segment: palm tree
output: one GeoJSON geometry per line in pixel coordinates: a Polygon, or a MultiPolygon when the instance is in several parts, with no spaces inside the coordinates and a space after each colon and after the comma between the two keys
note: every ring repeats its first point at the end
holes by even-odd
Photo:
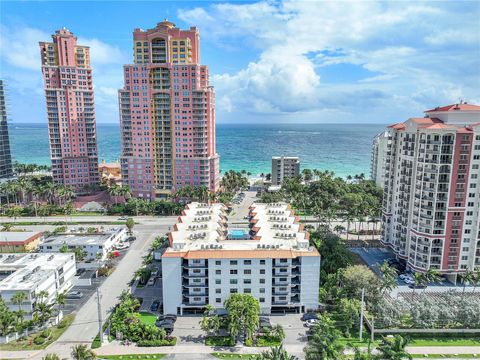
{"type": "Polygon", "coordinates": [[[392,338],[383,338],[381,343],[376,350],[381,354],[381,359],[388,360],[395,360],[412,359],[412,357],[405,349],[409,341],[408,339],[403,337],[399,335],[396,335],[392,338]]]}
{"type": "Polygon", "coordinates": [[[55,299],[55,303],[63,308],[65,306],[66,302],[66,291],[61,292],[57,293],[55,299]]]}
{"type": "Polygon", "coordinates": [[[20,311],[23,303],[27,298],[27,296],[25,292],[17,292],[16,294],[11,297],[11,302],[16,305],[18,305],[18,310],[20,311]]]}
{"type": "Polygon", "coordinates": [[[478,269],[474,270],[474,276],[471,282],[473,286],[473,288],[472,292],[475,292],[476,288],[480,282],[480,268],[476,268],[478,269]]]}
{"type": "Polygon", "coordinates": [[[383,295],[386,291],[390,291],[392,290],[398,286],[397,278],[398,274],[396,269],[388,265],[389,264],[385,261],[379,268],[382,273],[382,283],[381,288],[383,295]]]}
{"type": "Polygon", "coordinates": [[[71,355],[74,360],[95,360],[96,358],[96,354],[90,349],[88,349],[87,345],[81,344],[79,345],[73,346],[71,349],[71,355]]]}
{"type": "Polygon", "coordinates": [[[65,224],[68,229],[68,216],[72,214],[74,212],[75,208],[72,202],[70,201],[69,201],[64,205],[63,210],[65,217],[65,224]]]}
{"type": "Polygon", "coordinates": [[[421,285],[425,285],[426,281],[427,283],[425,274],[417,272],[413,274],[413,277],[414,283],[412,287],[412,296],[411,300],[413,301],[414,300],[415,290],[416,286],[421,285]]]}
{"type": "Polygon", "coordinates": [[[298,358],[292,355],[289,355],[286,350],[284,350],[282,345],[280,345],[276,347],[271,347],[270,349],[263,352],[256,358],[259,360],[298,360],[298,358]]]}

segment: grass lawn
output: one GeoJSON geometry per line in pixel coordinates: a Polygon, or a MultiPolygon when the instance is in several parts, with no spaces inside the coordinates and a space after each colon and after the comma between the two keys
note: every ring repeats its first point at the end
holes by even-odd
{"type": "Polygon", "coordinates": [[[104,355],[98,356],[98,359],[125,359],[127,360],[132,359],[139,360],[156,359],[160,359],[165,357],[167,355],[163,354],[132,354],[130,355],[104,355]]]}
{"type": "Polygon", "coordinates": [[[65,316],[58,326],[51,327],[52,334],[50,338],[44,343],[40,345],[33,344],[33,340],[38,334],[32,334],[25,339],[26,340],[13,341],[7,344],[0,344],[0,350],[8,351],[31,350],[40,350],[45,348],[52,343],[57,340],[70,325],[74,319],[74,314],[70,314],[65,316]]]}
{"type": "Polygon", "coordinates": [[[412,337],[409,346],[480,346],[480,338],[456,337],[458,338],[444,337],[432,337],[416,338],[412,337]]]}
{"type": "Polygon", "coordinates": [[[440,354],[428,354],[428,356],[413,354],[413,359],[418,359],[422,358],[433,359],[452,358],[465,359],[475,359],[475,355],[474,357],[473,354],[460,354],[456,355],[452,354],[444,354],[446,355],[440,354]]]}
{"type": "Polygon", "coordinates": [[[157,317],[156,315],[148,312],[142,312],[138,313],[139,316],[141,321],[144,323],[148,325],[154,325],[156,321],[157,317]]]}
{"type": "Polygon", "coordinates": [[[207,336],[205,339],[205,344],[208,346],[235,346],[234,342],[230,336],[207,336]]]}
{"type": "Polygon", "coordinates": [[[277,338],[268,336],[267,335],[263,335],[261,336],[257,336],[256,341],[257,341],[256,344],[257,347],[269,347],[278,346],[281,344],[281,340],[277,338]]]}
{"type": "Polygon", "coordinates": [[[216,352],[211,354],[213,356],[220,359],[228,359],[232,360],[247,359],[256,359],[256,355],[246,354],[239,354],[221,353],[216,352]]]}

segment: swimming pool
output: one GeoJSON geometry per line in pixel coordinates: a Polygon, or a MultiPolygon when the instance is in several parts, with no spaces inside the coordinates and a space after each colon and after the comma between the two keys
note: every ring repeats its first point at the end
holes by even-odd
{"type": "Polygon", "coordinates": [[[241,240],[248,239],[250,238],[249,234],[245,231],[241,229],[233,229],[228,232],[228,239],[237,240],[241,240]]]}

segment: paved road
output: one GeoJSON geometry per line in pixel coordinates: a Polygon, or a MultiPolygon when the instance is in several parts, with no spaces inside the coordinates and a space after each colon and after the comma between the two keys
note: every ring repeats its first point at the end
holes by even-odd
{"type": "MultiPolygon", "coordinates": [[[[145,225],[136,225],[134,228],[137,238],[123,259],[118,265],[116,269],[105,281],[100,287],[101,298],[102,318],[106,319],[116,303],[121,292],[128,288],[128,284],[134,273],[140,266],[142,262],[142,258],[146,253],[151,242],[156,236],[165,234],[175,221],[176,217],[169,217],[167,218],[156,218],[154,222],[148,221],[151,224],[145,225]]],[[[82,343],[90,344],[98,332],[97,300],[94,294],[82,307],[78,312],[74,321],[57,342],[48,347],[45,351],[35,354],[33,358],[39,359],[47,353],[51,352],[55,352],[64,357],[69,357],[70,347],[75,344],[82,343]]]]}
{"type": "MultiPolygon", "coordinates": [[[[68,222],[83,222],[87,223],[110,222],[116,222],[120,221],[119,216],[99,215],[95,215],[93,216],[89,215],[87,216],[72,216],[68,218],[68,222]]],[[[158,223],[162,223],[167,220],[171,223],[171,219],[176,219],[176,216],[130,216],[139,224],[150,225],[154,225],[158,223]]],[[[53,222],[65,222],[65,216],[51,216],[46,218],[36,217],[20,217],[16,219],[16,223],[29,222],[36,222],[43,223],[47,224],[53,222]]],[[[0,216],[0,223],[7,222],[13,223],[14,221],[12,218],[4,216],[0,216]]],[[[18,225],[22,228],[24,226],[18,225]]]]}

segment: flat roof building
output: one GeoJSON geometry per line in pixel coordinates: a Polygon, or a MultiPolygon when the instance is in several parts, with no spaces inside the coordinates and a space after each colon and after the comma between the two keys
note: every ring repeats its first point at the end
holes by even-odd
{"type": "Polygon", "coordinates": [[[211,204],[191,203],[186,207],[174,229],[169,235],[170,246],[162,256],[163,292],[164,313],[180,313],[192,311],[200,311],[207,303],[222,310],[224,301],[233,293],[249,293],[259,299],[262,314],[278,311],[301,311],[318,308],[318,292],[320,268],[320,256],[317,250],[309,245],[309,235],[302,227],[290,206],[284,203],[268,204],[253,203],[249,210],[249,224],[228,227],[226,208],[223,204],[211,204]]]}
{"type": "Polygon", "coordinates": [[[63,247],[67,246],[68,250],[71,251],[77,248],[82,248],[86,253],[85,260],[106,260],[108,253],[114,250],[114,246],[125,239],[127,234],[126,228],[115,228],[99,233],[71,233],[54,235],[47,238],[45,240],[39,247],[41,252],[60,252],[63,247]]]}
{"type": "Polygon", "coordinates": [[[45,291],[49,294],[45,300],[52,303],[58,293],[68,290],[72,285],[71,281],[76,272],[76,268],[74,255],[65,253],[45,254],[33,253],[35,254],[18,253],[14,254],[0,254],[0,295],[12,311],[20,308],[26,312],[28,317],[32,313],[34,304],[37,300],[37,296],[40,291],[45,291]],[[24,292],[26,295],[26,299],[21,305],[13,304],[10,299],[18,292],[24,292]]]}
{"type": "Polygon", "coordinates": [[[298,157],[287,157],[281,156],[283,157],[273,156],[272,159],[272,174],[271,172],[272,185],[281,185],[284,179],[299,176],[300,172],[300,162],[298,157]]]}
{"type": "Polygon", "coordinates": [[[43,238],[43,232],[0,232],[0,253],[20,253],[36,251],[38,247],[43,238]]]}

